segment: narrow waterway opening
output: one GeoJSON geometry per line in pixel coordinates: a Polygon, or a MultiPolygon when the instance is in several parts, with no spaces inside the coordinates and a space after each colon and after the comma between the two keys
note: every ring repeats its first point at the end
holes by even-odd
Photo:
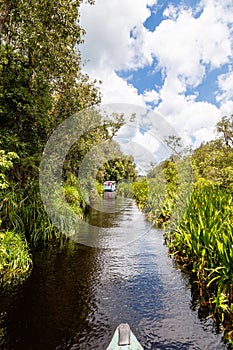
{"type": "Polygon", "coordinates": [[[193,307],[193,298],[188,277],[174,266],[172,259],[168,257],[167,248],[164,244],[163,231],[152,227],[131,199],[105,198],[101,204],[104,208],[114,206],[114,210],[104,211],[99,208],[92,208],[88,216],[89,222],[104,229],[98,231],[97,241],[100,240],[102,247],[90,247],[71,240],[65,242],[55,243],[48,248],[38,249],[34,255],[34,268],[29,278],[21,285],[10,289],[1,294],[0,305],[0,349],[34,349],[79,349],[83,350],[106,349],[118,324],[124,322],[128,323],[145,350],[154,349],[212,349],[227,349],[221,340],[222,335],[215,332],[211,319],[199,320],[198,309],[193,307]],[[108,248],[103,248],[104,243],[108,248]]]}

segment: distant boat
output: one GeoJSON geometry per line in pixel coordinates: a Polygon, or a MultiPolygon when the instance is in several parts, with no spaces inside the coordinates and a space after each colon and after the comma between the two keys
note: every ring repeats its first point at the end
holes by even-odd
{"type": "Polygon", "coordinates": [[[107,349],[105,350],[143,350],[143,348],[140,344],[135,336],[131,330],[129,325],[126,323],[121,323],[116,329],[112,339],[107,349]]]}
{"type": "Polygon", "coordinates": [[[104,191],[107,192],[115,192],[116,190],[116,181],[107,181],[105,182],[104,183],[104,191]]]}

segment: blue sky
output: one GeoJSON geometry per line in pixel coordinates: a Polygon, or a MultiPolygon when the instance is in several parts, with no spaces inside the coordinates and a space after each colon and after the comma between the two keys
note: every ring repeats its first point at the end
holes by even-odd
{"type": "MultiPolygon", "coordinates": [[[[184,8],[191,7],[196,9],[200,2],[199,0],[186,0],[180,1],[158,0],[157,3],[151,6],[148,5],[149,8],[152,14],[148,17],[144,23],[144,26],[148,29],[153,32],[155,29],[161,22],[164,18],[163,14],[166,9],[172,4],[176,6],[183,6],[184,8]]],[[[194,15],[195,17],[200,15],[199,11],[194,15]]]]}
{"type": "Polygon", "coordinates": [[[185,0],[181,1],[143,0],[96,0],[94,7],[84,3],[81,8],[81,24],[86,31],[85,41],[81,49],[85,71],[90,77],[101,81],[102,103],[128,103],[143,106],[150,106],[154,111],[159,113],[175,128],[185,144],[197,147],[201,142],[211,140],[214,136],[214,129],[217,122],[223,115],[233,115],[233,37],[232,33],[233,27],[233,0],[185,0]]]}

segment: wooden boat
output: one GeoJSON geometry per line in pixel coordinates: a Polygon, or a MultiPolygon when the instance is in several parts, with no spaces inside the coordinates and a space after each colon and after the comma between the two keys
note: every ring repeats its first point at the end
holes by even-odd
{"type": "Polygon", "coordinates": [[[117,327],[115,331],[112,339],[107,349],[105,350],[143,350],[143,348],[140,344],[135,336],[131,330],[129,325],[126,323],[122,323],[117,327]]]}

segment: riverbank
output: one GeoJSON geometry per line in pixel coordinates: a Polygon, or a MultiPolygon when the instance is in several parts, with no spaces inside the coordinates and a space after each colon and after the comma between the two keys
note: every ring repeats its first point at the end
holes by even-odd
{"type": "Polygon", "coordinates": [[[105,205],[116,205],[115,210],[109,213],[91,208],[87,219],[89,224],[105,228],[98,237],[99,245],[104,241],[114,242],[119,232],[125,240],[132,231],[136,239],[127,243],[118,248],[96,248],[79,244],[73,240],[67,240],[58,244],[49,244],[45,247],[38,247],[34,253],[34,268],[30,276],[24,283],[0,295],[0,308],[2,312],[0,319],[0,348],[19,350],[34,348],[36,343],[37,350],[52,349],[106,349],[117,325],[123,322],[128,322],[145,350],[155,349],[211,349],[226,350],[227,346],[222,341],[222,333],[214,330],[211,319],[200,319],[199,311],[195,303],[188,277],[177,269],[167,253],[163,238],[163,230],[154,229],[132,200],[112,196],[105,199],[105,205]],[[125,228],[129,229],[125,235],[125,228]]]}
{"type": "MultiPolygon", "coordinates": [[[[33,268],[31,251],[30,247],[33,247],[40,243],[46,243],[55,240],[60,240],[63,235],[53,224],[45,211],[40,195],[38,182],[34,182],[26,189],[18,187],[9,188],[1,195],[5,198],[2,201],[1,214],[4,219],[1,224],[0,241],[0,286],[4,288],[5,284],[17,283],[28,277],[29,272],[33,268]]],[[[77,179],[71,175],[67,180],[64,186],[64,191],[67,201],[75,213],[82,219],[87,209],[87,205],[84,199],[78,189],[77,179]]],[[[59,211],[59,203],[56,203],[58,207],[59,211]]]]}
{"type": "Polygon", "coordinates": [[[226,336],[231,344],[233,344],[232,338],[233,332],[233,268],[232,264],[233,258],[233,229],[232,220],[233,216],[232,193],[227,189],[222,188],[218,184],[214,184],[200,181],[194,185],[187,210],[174,230],[166,233],[166,240],[170,253],[183,269],[194,276],[199,289],[201,303],[208,303],[214,318],[217,322],[220,322],[226,331],[226,336]]]}
{"type": "Polygon", "coordinates": [[[185,207],[187,208],[180,217],[170,219],[173,209],[178,201],[175,190],[173,196],[171,191],[164,196],[161,191],[161,186],[150,178],[149,183],[145,180],[127,186],[124,184],[119,192],[123,195],[130,194],[136,201],[140,209],[144,211],[149,220],[153,222],[156,226],[163,225],[165,232],[165,241],[168,247],[169,253],[178,264],[183,271],[189,275],[192,280],[196,282],[199,292],[199,300],[200,306],[208,306],[209,312],[217,324],[225,329],[225,336],[229,344],[233,344],[233,269],[232,265],[233,257],[233,217],[232,192],[217,183],[201,179],[195,182],[189,195],[186,199],[185,207]]]}

